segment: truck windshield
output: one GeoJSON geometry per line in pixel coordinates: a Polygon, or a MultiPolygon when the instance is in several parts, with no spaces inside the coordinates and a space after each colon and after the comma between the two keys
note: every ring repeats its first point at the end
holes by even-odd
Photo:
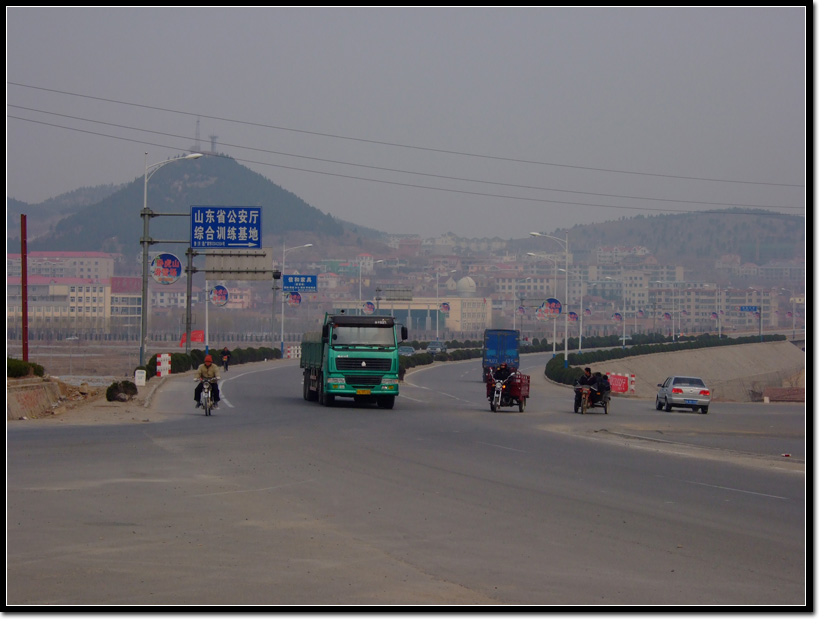
{"type": "Polygon", "coordinates": [[[393,347],[395,344],[395,333],[393,327],[354,327],[338,326],[332,330],[332,345],[337,346],[374,346],[393,347]]]}

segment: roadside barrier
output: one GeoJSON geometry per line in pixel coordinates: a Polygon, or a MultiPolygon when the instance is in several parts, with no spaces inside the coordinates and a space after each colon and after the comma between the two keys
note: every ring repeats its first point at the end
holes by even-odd
{"type": "Polygon", "coordinates": [[[608,378],[611,385],[611,391],[615,393],[626,394],[635,394],[635,374],[617,373],[607,372],[608,378]]]}

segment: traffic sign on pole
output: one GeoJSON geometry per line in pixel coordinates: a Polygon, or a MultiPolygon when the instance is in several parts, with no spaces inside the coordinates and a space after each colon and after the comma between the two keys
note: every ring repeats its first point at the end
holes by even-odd
{"type": "Polygon", "coordinates": [[[191,206],[190,246],[195,249],[213,248],[218,249],[261,249],[262,244],[261,231],[261,207],[191,206]]]}
{"type": "Polygon", "coordinates": [[[317,275],[283,275],[283,289],[288,292],[302,292],[313,293],[317,292],[317,275]]]}

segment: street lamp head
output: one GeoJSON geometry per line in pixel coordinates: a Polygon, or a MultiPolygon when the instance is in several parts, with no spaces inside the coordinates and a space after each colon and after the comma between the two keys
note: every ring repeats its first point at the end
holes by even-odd
{"type": "Polygon", "coordinates": [[[203,156],[203,154],[199,153],[193,153],[184,157],[184,159],[197,159],[203,156]]]}
{"type": "Polygon", "coordinates": [[[540,233],[538,232],[530,232],[530,235],[533,236],[537,237],[538,236],[544,236],[540,233]]]}

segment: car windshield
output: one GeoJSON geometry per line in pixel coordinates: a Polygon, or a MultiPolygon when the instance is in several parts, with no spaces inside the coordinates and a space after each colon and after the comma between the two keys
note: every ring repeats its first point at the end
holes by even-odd
{"type": "Polygon", "coordinates": [[[374,327],[370,326],[350,327],[341,325],[336,327],[332,334],[332,344],[336,346],[378,346],[391,347],[395,345],[395,333],[393,327],[374,327]]]}
{"type": "Polygon", "coordinates": [[[674,385],[695,386],[702,387],[706,386],[705,385],[702,380],[698,378],[682,377],[678,377],[674,379],[674,385]]]}

